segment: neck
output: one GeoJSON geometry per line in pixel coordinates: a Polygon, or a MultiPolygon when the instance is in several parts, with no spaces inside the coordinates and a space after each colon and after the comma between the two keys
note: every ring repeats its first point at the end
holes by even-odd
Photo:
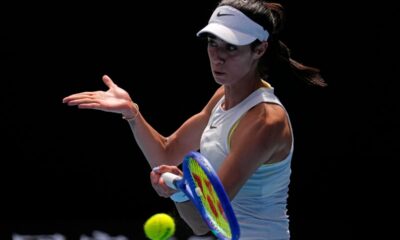
{"type": "Polygon", "coordinates": [[[261,87],[264,86],[260,77],[258,76],[253,76],[255,77],[244,79],[242,80],[237,83],[230,85],[225,85],[224,88],[225,99],[223,104],[222,107],[226,110],[232,108],[238,104],[256,90],[261,87]]]}

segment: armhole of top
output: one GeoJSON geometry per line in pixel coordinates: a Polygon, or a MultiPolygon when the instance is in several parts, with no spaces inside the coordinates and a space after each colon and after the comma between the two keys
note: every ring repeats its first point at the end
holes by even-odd
{"type": "MultiPolygon", "coordinates": [[[[231,148],[231,138],[233,134],[233,133],[236,129],[241,119],[245,114],[243,114],[233,125],[230,130],[228,135],[227,142],[229,152],[231,148]]],[[[272,88],[271,84],[266,81],[262,79],[261,82],[262,80],[263,86],[264,88],[268,88],[268,89],[272,88]]]]}
{"type": "Polygon", "coordinates": [[[271,84],[266,81],[262,79],[261,81],[262,81],[264,89],[265,88],[272,88],[271,84]]]}
{"type": "Polygon", "coordinates": [[[228,136],[227,143],[228,147],[228,151],[232,150],[231,149],[231,140],[233,133],[236,129],[242,117],[240,117],[233,125],[230,130],[228,136]]]}

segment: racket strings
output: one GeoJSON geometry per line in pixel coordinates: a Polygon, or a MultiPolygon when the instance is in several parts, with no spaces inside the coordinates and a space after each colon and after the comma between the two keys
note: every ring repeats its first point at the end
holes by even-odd
{"type": "Polygon", "coordinates": [[[191,176],[193,179],[196,186],[197,191],[197,195],[201,201],[205,209],[206,213],[217,231],[226,236],[230,238],[232,234],[231,231],[230,226],[221,203],[219,199],[218,195],[209,179],[207,175],[201,167],[195,160],[189,162],[189,166],[191,170],[191,176]]]}

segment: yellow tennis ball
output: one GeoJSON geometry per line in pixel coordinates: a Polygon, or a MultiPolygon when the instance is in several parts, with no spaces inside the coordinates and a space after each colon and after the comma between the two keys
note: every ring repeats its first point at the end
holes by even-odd
{"type": "Polygon", "coordinates": [[[147,219],[144,225],[144,231],[147,237],[152,240],[166,240],[173,236],[175,232],[175,222],[173,218],[169,215],[165,213],[157,213],[147,219]]]}

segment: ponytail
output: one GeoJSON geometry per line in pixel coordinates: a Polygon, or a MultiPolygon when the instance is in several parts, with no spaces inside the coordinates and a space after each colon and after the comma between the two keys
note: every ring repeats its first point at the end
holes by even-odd
{"type": "Polygon", "coordinates": [[[291,58],[290,48],[277,38],[283,28],[284,18],[283,8],[281,4],[275,3],[269,3],[265,2],[264,5],[267,10],[270,21],[266,21],[271,25],[268,29],[271,33],[268,43],[269,43],[267,50],[260,62],[259,66],[259,70],[263,77],[269,76],[273,78],[277,78],[283,75],[290,75],[295,78],[303,80],[309,84],[324,87],[328,85],[322,77],[318,68],[307,66],[291,58]]]}
{"type": "MultiPolygon", "coordinates": [[[[270,80],[286,78],[290,79],[294,78],[303,80],[309,84],[323,87],[327,86],[327,84],[322,77],[319,69],[305,65],[291,58],[290,50],[283,42],[279,40],[279,36],[284,27],[285,16],[283,6],[278,3],[267,2],[263,0],[222,0],[219,4],[220,7],[226,5],[231,6],[239,10],[254,21],[261,25],[269,33],[268,44],[268,48],[258,64],[258,70],[262,77],[270,80]]],[[[253,49],[261,42],[257,40],[250,45],[253,49]]]]}

